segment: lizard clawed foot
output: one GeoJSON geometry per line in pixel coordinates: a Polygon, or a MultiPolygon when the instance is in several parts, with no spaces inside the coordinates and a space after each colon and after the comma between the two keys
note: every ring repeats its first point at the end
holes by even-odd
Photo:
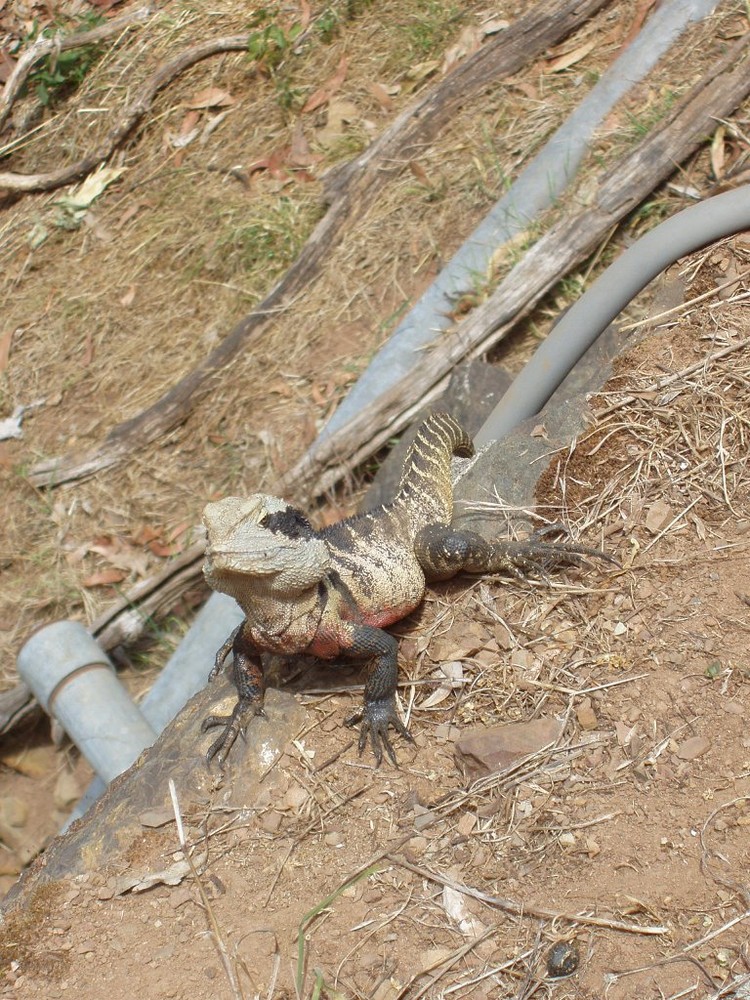
{"type": "Polygon", "coordinates": [[[398,767],[397,759],[388,734],[388,729],[390,725],[412,745],[415,741],[398,715],[394,696],[388,698],[366,702],[362,709],[349,716],[345,721],[345,725],[353,726],[361,722],[358,744],[358,750],[361,755],[366,745],[368,734],[378,768],[383,761],[383,747],[394,766],[398,767]]]}
{"type": "Polygon", "coordinates": [[[226,716],[210,715],[203,720],[200,731],[205,733],[208,729],[223,725],[223,731],[220,735],[211,745],[206,753],[206,759],[209,764],[215,757],[222,771],[227,757],[238,736],[244,736],[246,727],[255,716],[267,717],[262,705],[258,700],[244,699],[240,698],[231,714],[226,716]]]}
{"type": "Polygon", "coordinates": [[[593,558],[597,558],[617,566],[620,565],[616,559],[601,550],[574,542],[548,540],[549,536],[565,529],[560,525],[551,525],[541,528],[524,541],[507,543],[506,555],[507,561],[507,569],[514,577],[522,579],[530,572],[536,573],[548,583],[547,570],[565,564],[580,565],[593,558]]]}

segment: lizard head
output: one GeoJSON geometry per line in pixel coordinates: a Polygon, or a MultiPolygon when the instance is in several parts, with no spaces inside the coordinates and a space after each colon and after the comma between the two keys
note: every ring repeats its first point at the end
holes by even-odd
{"type": "Polygon", "coordinates": [[[246,498],[231,497],[206,505],[203,514],[203,521],[207,530],[207,545],[203,572],[211,587],[236,597],[241,594],[243,599],[252,598],[253,591],[293,596],[318,583],[330,568],[330,556],[327,547],[302,514],[279,498],[263,494],[256,494],[246,498]]]}

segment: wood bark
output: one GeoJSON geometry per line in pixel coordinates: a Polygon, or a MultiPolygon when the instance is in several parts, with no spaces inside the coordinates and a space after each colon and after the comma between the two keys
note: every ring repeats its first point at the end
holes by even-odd
{"type": "Polygon", "coordinates": [[[324,258],[339,241],[346,226],[365,212],[387,182],[409,162],[466,101],[477,98],[484,89],[517,71],[572,32],[610,1],[606,0],[558,0],[554,3],[543,3],[458,66],[442,83],[406,108],[372,145],[345,167],[332,172],[325,188],[330,207],[311,235],[292,267],[257,308],[242,320],[196,369],[189,373],[148,409],[111,429],[101,447],[37,464],[28,476],[35,486],[51,486],[89,476],[120,463],[133,453],[154,442],[185,421],[197,404],[209,393],[223,369],[240,354],[248,340],[257,334],[319,274],[324,258]]]}
{"type": "Polygon", "coordinates": [[[419,363],[409,374],[391,386],[386,394],[335,433],[320,439],[282,479],[279,491],[302,503],[323,494],[408,424],[410,417],[442,390],[454,365],[464,359],[482,354],[511,331],[520,318],[524,317],[558,281],[590,255],[610,230],[639,204],[714,132],[717,120],[727,117],[750,92],[750,35],[743,36],[675,108],[669,118],[603,176],[588,205],[563,217],[528,251],[486,302],[477,308],[452,333],[441,335],[433,348],[420,352],[419,363]]]}

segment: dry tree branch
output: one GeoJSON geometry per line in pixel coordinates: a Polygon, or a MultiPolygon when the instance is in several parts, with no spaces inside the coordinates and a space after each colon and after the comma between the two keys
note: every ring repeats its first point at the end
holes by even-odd
{"type": "Polygon", "coordinates": [[[2,131],[15,101],[33,69],[42,59],[51,54],[100,43],[117,35],[141,23],[146,23],[156,10],[153,4],[148,3],[108,22],[86,31],[68,34],[58,33],[51,37],[39,36],[21,56],[7,80],[0,95],[0,131],[2,131]]]}
{"type": "Polygon", "coordinates": [[[407,869],[428,880],[474,898],[487,905],[518,917],[528,917],[547,920],[562,920],[573,923],[606,928],[627,933],[646,935],[660,935],[668,933],[669,928],[662,925],[640,925],[592,915],[568,913],[524,904],[502,897],[494,896],[460,883],[441,874],[413,864],[389,851],[384,855],[385,859],[396,865],[407,869]]]}
{"type": "MultiPolygon", "coordinates": [[[[543,3],[485,45],[453,70],[442,83],[408,106],[366,150],[347,165],[330,173],[325,191],[330,206],[291,267],[255,310],[248,314],[205,359],[148,409],[111,429],[100,448],[39,463],[31,471],[29,478],[36,486],[50,486],[90,476],[116,465],[181,424],[211,389],[216,374],[240,354],[251,335],[259,333],[269,321],[269,312],[288,307],[289,301],[319,275],[324,258],[339,241],[347,224],[364,213],[388,181],[406,167],[414,151],[430,140],[462,104],[488,86],[516,72],[550,46],[562,40],[610,1],[606,0],[557,0],[555,4],[543,3]]],[[[234,44],[241,49],[239,36],[198,46],[164,66],[131,107],[128,114],[141,116],[148,108],[140,109],[138,100],[148,102],[155,92],[178,72],[214,51],[227,51],[234,44]],[[228,48],[216,48],[222,41],[228,48]]],[[[104,153],[89,156],[90,167],[98,165],[104,153]]],[[[118,134],[128,125],[126,115],[115,129],[118,134]]],[[[6,175],[0,174],[1,187],[6,175]]]]}
{"type": "Polygon", "coordinates": [[[149,110],[156,94],[180,74],[198,62],[216,54],[246,49],[250,35],[244,34],[212,39],[192,47],[164,63],[143,85],[132,101],[126,107],[102,144],[73,164],[48,172],[28,175],[8,172],[0,172],[0,193],[29,192],[53,190],[83,177],[105,161],[149,110]]]}

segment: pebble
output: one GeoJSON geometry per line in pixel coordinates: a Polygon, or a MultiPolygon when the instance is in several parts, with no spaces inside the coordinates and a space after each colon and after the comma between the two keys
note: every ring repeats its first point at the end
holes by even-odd
{"type": "Polygon", "coordinates": [[[573,974],[579,966],[580,956],[577,941],[560,941],[551,946],[547,958],[547,971],[549,976],[553,978],[559,978],[573,974]]]}
{"type": "Polygon", "coordinates": [[[711,748],[711,742],[707,737],[696,736],[688,739],[679,744],[675,750],[675,754],[680,760],[691,761],[705,754],[711,748]]]}
{"type": "Polygon", "coordinates": [[[28,807],[22,800],[12,796],[0,797],[0,839],[10,848],[17,851],[23,847],[27,840],[23,829],[28,819],[28,807]]]}
{"type": "Polygon", "coordinates": [[[598,720],[589,698],[585,698],[576,709],[576,717],[582,729],[586,731],[592,731],[596,729],[598,725],[598,720]]]}
{"type": "Polygon", "coordinates": [[[81,793],[78,783],[74,775],[69,770],[63,770],[58,777],[54,787],[53,796],[54,803],[57,808],[63,810],[68,808],[80,799],[81,793]]]}
{"type": "Polygon", "coordinates": [[[15,771],[26,776],[37,779],[45,778],[52,771],[56,769],[56,752],[52,747],[40,746],[13,752],[5,753],[0,757],[0,761],[15,771]]]}

